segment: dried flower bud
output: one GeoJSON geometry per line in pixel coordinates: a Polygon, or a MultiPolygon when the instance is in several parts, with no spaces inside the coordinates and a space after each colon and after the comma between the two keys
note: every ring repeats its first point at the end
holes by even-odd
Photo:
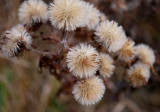
{"type": "Polygon", "coordinates": [[[126,81],[127,81],[134,87],[140,87],[146,84],[147,84],[148,81],[150,77],[150,72],[149,67],[145,64],[139,63],[137,63],[131,67],[130,68],[127,72],[126,77],[126,81]]]}
{"type": "Polygon", "coordinates": [[[107,48],[109,52],[115,52],[122,48],[122,47],[126,41],[126,37],[125,33],[120,25],[119,27],[118,24],[114,21],[107,21],[109,20],[102,22],[96,29],[95,35],[98,37],[95,37],[96,41],[101,43],[103,44],[105,48],[107,48]]]}
{"type": "Polygon", "coordinates": [[[19,9],[19,19],[22,24],[27,26],[30,27],[34,24],[36,23],[45,22],[48,20],[48,7],[46,3],[45,3],[41,0],[27,0],[29,1],[24,1],[21,5],[19,9]]]}
{"type": "Polygon", "coordinates": [[[77,28],[81,27],[85,27],[88,23],[87,15],[85,10],[85,6],[84,2],[83,2],[80,0],[56,0],[52,3],[51,4],[49,10],[50,20],[53,26],[57,27],[59,29],[63,29],[68,31],[72,31],[76,29],[77,28]]]}
{"type": "Polygon", "coordinates": [[[4,32],[3,36],[0,38],[1,42],[1,44],[0,42],[1,46],[0,49],[3,54],[7,57],[12,57],[20,55],[21,53],[29,49],[28,46],[30,46],[31,42],[32,42],[31,37],[29,34],[22,25],[18,25],[14,27],[11,30],[4,32]]]}
{"type": "Polygon", "coordinates": [[[96,103],[100,101],[103,96],[105,92],[105,87],[103,82],[100,78],[96,77],[92,77],[92,78],[84,80],[81,81],[74,85],[73,90],[73,92],[71,93],[73,93],[76,100],[83,105],[91,105],[96,103]]]}
{"type": "Polygon", "coordinates": [[[95,75],[95,74],[99,68],[100,64],[100,58],[98,53],[95,48],[94,48],[90,45],[84,44],[80,44],[73,48],[71,48],[67,55],[66,62],[67,60],[67,65],[70,70],[73,74],[74,75],[81,78],[87,78],[92,76],[95,75]]]}
{"type": "Polygon", "coordinates": [[[115,68],[114,64],[113,66],[113,61],[112,57],[107,54],[103,53],[100,54],[101,60],[101,67],[99,71],[101,76],[105,78],[110,78],[113,73],[113,72],[115,68]]]}
{"type": "Polygon", "coordinates": [[[144,63],[152,65],[155,63],[155,55],[153,49],[148,46],[144,44],[140,44],[136,46],[136,51],[138,58],[139,56],[140,61],[142,61],[144,63]]]}
{"type": "Polygon", "coordinates": [[[130,39],[128,39],[121,49],[117,52],[119,59],[120,59],[126,62],[130,62],[135,56],[136,54],[136,50],[134,45],[135,45],[134,41],[133,41],[130,39]]]}

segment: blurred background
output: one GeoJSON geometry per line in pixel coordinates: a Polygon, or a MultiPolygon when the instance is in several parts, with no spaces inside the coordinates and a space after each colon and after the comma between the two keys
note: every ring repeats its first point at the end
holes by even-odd
{"type": "MultiPolygon", "coordinates": [[[[157,77],[153,75],[146,86],[136,89],[127,86],[122,77],[123,71],[122,67],[120,65],[117,69],[111,80],[108,80],[107,85],[110,90],[108,89],[105,94],[101,102],[95,105],[91,106],[83,106],[77,103],[74,98],[70,90],[60,91],[63,83],[53,76],[47,69],[43,69],[43,72],[40,72],[39,63],[40,56],[38,54],[30,52],[24,56],[18,59],[14,60],[9,60],[3,57],[0,57],[0,112],[152,112],[160,112],[160,57],[159,59],[160,51],[160,0],[86,0],[93,4],[108,17],[108,19],[117,21],[121,25],[123,26],[126,32],[127,36],[131,37],[136,43],[143,43],[147,44],[152,47],[155,51],[156,57],[156,62],[154,68],[157,73],[157,77]]],[[[24,0],[0,0],[0,35],[4,31],[9,29],[14,25],[18,24],[18,15],[17,13],[19,6],[24,0]]],[[[41,42],[37,47],[48,47],[53,49],[55,48],[51,46],[47,46],[48,44],[41,42]]],[[[46,30],[46,26],[42,25],[40,29],[42,31],[46,30]]],[[[74,35],[81,35],[77,30],[74,35]]],[[[54,29],[53,33],[56,35],[58,31],[54,29]]],[[[48,3],[52,0],[43,0],[48,3]]]]}

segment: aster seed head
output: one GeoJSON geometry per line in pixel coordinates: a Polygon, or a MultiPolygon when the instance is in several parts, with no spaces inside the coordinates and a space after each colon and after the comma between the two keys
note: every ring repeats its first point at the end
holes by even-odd
{"type": "Polygon", "coordinates": [[[62,29],[68,31],[73,31],[77,28],[84,27],[88,24],[88,17],[85,10],[85,6],[84,2],[83,2],[80,0],[56,0],[52,3],[51,4],[49,10],[50,20],[53,26],[57,27],[58,29],[62,29]]]}
{"type": "Polygon", "coordinates": [[[127,72],[126,77],[126,81],[130,83],[133,87],[140,87],[147,84],[148,81],[150,77],[150,72],[149,67],[145,64],[141,63],[137,63],[135,64],[129,68],[129,70],[127,72]]]}
{"type": "Polygon", "coordinates": [[[155,57],[154,50],[148,46],[144,44],[140,44],[136,46],[136,53],[141,62],[148,64],[152,66],[155,62],[155,57]]]}
{"type": "Polygon", "coordinates": [[[105,78],[110,78],[113,73],[114,69],[115,71],[115,66],[114,66],[112,57],[105,53],[101,53],[100,55],[101,59],[101,66],[99,71],[101,76],[105,78]]]}
{"type": "Polygon", "coordinates": [[[83,105],[91,105],[96,103],[100,101],[102,98],[105,92],[105,87],[103,82],[104,81],[97,77],[93,77],[88,79],[87,79],[83,81],[79,81],[78,83],[74,85],[73,90],[72,92],[76,100],[83,105]]]}
{"type": "Polygon", "coordinates": [[[11,30],[4,32],[1,38],[0,37],[1,42],[1,46],[0,49],[2,54],[7,57],[13,57],[18,56],[24,52],[25,51],[29,50],[29,47],[32,41],[31,37],[30,35],[22,25],[18,25],[14,27],[11,30]]]}
{"type": "Polygon", "coordinates": [[[19,14],[18,12],[19,19],[22,24],[28,26],[26,27],[31,27],[33,25],[37,23],[44,22],[46,22],[47,21],[49,16],[48,15],[48,5],[44,2],[41,0],[26,0],[28,1],[24,1],[21,5],[19,9],[19,14]]]}
{"type": "Polygon", "coordinates": [[[136,49],[134,45],[135,45],[135,42],[128,38],[127,40],[121,49],[117,52],[118,56],[119,59],[124,61],[125,62],[129,62],[135,57],[136,53],[136,49]]]}
{"type": "Polygon", "coordinates": [[[117,26],[119,25],[114,21],[107,21],[109,20],[101,22],[99,26],[96,29],[95,35],[96,35],[95,39],[98,43],[102,43],[103,44],[105,48],[107,48],[109,52],[116,52],[123,47],[123,46],[127,39],[126,38],[125,32],[124,31],[122,27],[121,26],[117,26]]]}
{"type": "Polygon", "coordinates": [[[88,22],[87,27],[89,30],[94,30],[99,23],[100,21],[100,11],[95,7],[93,7],[95,6],[87,2],[84,2],[86,10],[87,15],[89,20],[89,24],[88,22]]]}
{"type": "Polygon", "coordinates": [[[100,66],[100,58],[99,54],[96,50],[96,49],[91,46],[92,45],[83,44],[85,43],[81,44],[80,44],[70,49],[67,55],[66,60],[67,61],[67,65],[69,69],[73,74],[74,76],[82,78],[87,78],[92,76],[95,75],[100,66]]]}

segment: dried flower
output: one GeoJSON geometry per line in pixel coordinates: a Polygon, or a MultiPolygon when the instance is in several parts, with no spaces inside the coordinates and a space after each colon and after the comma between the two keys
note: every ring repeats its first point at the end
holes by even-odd
{"type": "Polygon", "coordinates": [[[53,26],[55,26],[59,29],[64,29],[68,31],[72,31],[76,29],[77,28],[81,27],[85,27],[88,23],[87,15],[85,10],[85,6],[84,2],[83,2],[80,0],[55,0],[53,4],[52,2],[51,5],[49,9],[50,15],[50,20],[53,26]]]}
{"type": "Polygon", "coordinates": [[[93,6],[94,5],[87,3],[89,2],[85,2],[86,6],[86,11],[87,15],[89,18],[89,24],[88,22],[87,27],[90,31],[91,30],[95,29],[98,24],[99,24],[100,18],[100,13],[98,9],[93,6]]]}
{"type": "Polygon", "coordinates": [[[70,70],[73,74],[74,75],[81,78],[87,78],[92,76],[95,75],[95,74],[99,68],[100,64],[100,58],[98,53],[95,48],[94,48],[90,45],[85,44],[82,44],[78,45],[73,48],[71,48],[67,55],[66,62],[67,60],[67,65],[70,70]]]}
{"type": "Polygon", "coordinates": [[[31,37],[29,34],[22,25],[18,25],[14,27],[11,30],[4,32],[3,36],[0,39],[1,43],[0,43],[1,45],[0,49],[3,54],[7,57],[12,57],[20,55],[21,53],[29,49],[28,46],[30,46],[31,42],[32,42],[31,37]]]}
{"type": "Polygon", "coordinates": [[[148,46],[144,44],[140,44],[136,46],[136,51],[137,55],[141,61],[147,64],[153,65],[155,62],[155,57],[153,49],[148,46]]]}
{"type": "Polygon", "coordinates": [[[144,85],[147,84],[148,81],[150,77],[150,72],[149,67],[145,64],[139,63],[137,63],[131,67],[130,68],[127,72],[126,80],[134,87],[139,87],[144,85]]]}
{"type": "Polygon", "coordinates": [[[119,50],[121,47],[122,49],[122,47],[126,41],[126,37],[125,33],[120,25],[119,27],[118,24],[114,21],[107,21],[109,20],[102,22],[96,29],[95,35],[98,37],[95,37],[96,41],[102,43],[104,46],[105,47],[107,48],[109,52],[115,52],[119,50]]]}
{"type": "Polygon", "coordinates": [[[81,81],[74,85],[73,90],[73,92],[71,93],[73,93],[76,100],[83,105],[91,105],[96,103],[100,101],[103,96],[105,92],[105,87],[103,82],[100,78],[96,77],[92,77],[92,78],[84,80],[81,81]]]}
{"type": "Polygon", "coordinates": [[[123,46],[117,53],[119,58],[120,59],[126,62],[130,62],[135,56],[136,54],[136,50],[134,44],[135,46],[135,42],[130,39],[128,39],[123,46]]]}
{"type": "Polygon", "coordinates": [[[24,1],[21,5],[19,9],[19,14],[18,12],[20,22],[24,25],[29,26],[27,27],[31,27],[33,24],[41,22],[46,22],[48,19],[48,7],[46,3],[45,3],[41,0],[27,0],[29,1],[24,1]]]}
{"type": "Polygon", "coordinates": [[[100,54],[101,60],[101,67],[99,71],[101,76],[105,78],[108,77],[106,78],[110,78],[113,73],[113,72],[115,68],[115,66],[113,64],[113,59],[111,58],[112,57],[107,54],[103,53],[100,54]]]}

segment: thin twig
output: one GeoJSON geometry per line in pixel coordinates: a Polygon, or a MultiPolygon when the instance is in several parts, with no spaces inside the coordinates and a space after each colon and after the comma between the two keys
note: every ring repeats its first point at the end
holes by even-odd
{"type": "Polygon", "coordinates": [[[126,106],[133,112],[146,112],[140,108],[139,107],[137,104],[128,98],[122,93],[120,99],[125,102],[126,106]]]}
{"type": "Polygon", "coordinates": [[[87,43],[90,44],[91,44],[91,45],[95,43],[95,41],[91,41],[87,43]]]}
{"type": "Polygon", "coordinates": [[[61,44],[62,44],[62,47],[59,54],[62,55],[62,54],[65,49],[69,49],[69,47],[67,43],[67,39],[65,38],[67,38],[67,34],[68,32],[64,30],[63,32],[61,44]]]}
{"type": "Polygon", "coordinates": [[[122,112],[126,105],[127,104],[123,101],[121,101],[118,103],[117,104],[113,109],[112,112],[122,112]]]}
{"type": "Polygon", "coordinates": [[[63,31],[62,42],[61,42],[66,50],[67,49],[69,48],[67,42],[67,34],[68,32],[67,31],[63,31]]]}
{"type": "Polygon", "coordinates": [[[31,48],[30,49],[31,51],[44,55],[55,55],[55,56],[59,54],[49,52],[41,51],[31,48]]]}

